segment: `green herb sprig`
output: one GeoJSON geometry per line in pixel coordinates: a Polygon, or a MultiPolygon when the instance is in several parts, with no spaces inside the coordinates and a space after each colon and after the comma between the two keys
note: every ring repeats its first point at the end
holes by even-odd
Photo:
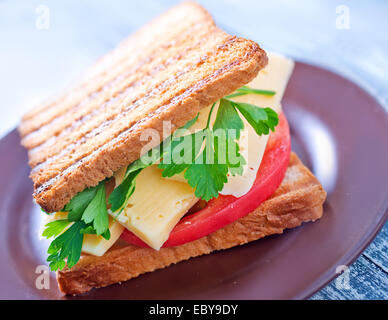
{"type": "Polygon", "coordinates": [[[269,130],[273,131],[278,123],[278,117],[276,112],[269,108],[262,108],[246,103],[236,102],[225,98],[220,100],[220,103],[214,124],[210,127],[210,121],[214,107],[210,111],[206,127],[202,130],[192,134],[187,138],[186,136],[173,140],[172,149],[169,154],[164,154],[161,163],[157,166],[163,170],[162,175],[168,177],[184,172],[184,177],[191,187],[195,188],[195,195],[200,198],[206,201],[218,197],[219,193],[228,179],[228,174],[235,175],[241,175],[246,161],[240,153],[238,142],[240,137],[240,133],[244,128],[244,124],[238,112],[242,115],[253,128],[258,135],[269,134],[269,130]],[[197,146],[193,146],[191,150],[192,161],[180,163],[174,160],[180,157],[173,157],[182,150],[188,150],[198,139],[198,134],[202,134],[203,138],[199,140],[201,146],[204,140],[205,145],[202,151],[197,146]],[[235,150],[232,154],[228,149],[235,150]]]}
{"type": "Polygon", "coordinates": [[[79,193],[65,206],[63,210],[68,212],[67,219],[57,220],[46,224],[43,236],[47,238],[55,237],[48,249],[49,256],[47,260],[50,264],[50,269],[53,271],[64,268],[66,264],[66,258],[69,269],[78,262],[81,252],[84,234],[95,234],[103,236],[106,240],[110,240],[109,220],[106,202],[106,196],[105,181],[101,181],[96,187],[89,188],[79,193]]]}

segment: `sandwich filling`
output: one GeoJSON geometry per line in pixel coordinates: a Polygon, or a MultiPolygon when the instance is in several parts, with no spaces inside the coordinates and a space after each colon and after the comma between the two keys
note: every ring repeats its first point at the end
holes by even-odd
{"type": "Polygon", "coordinates": [[[51,270],[63,269],[66,264],[70,268],[78,262],[81,252],[101,256],[121,237],[129,243],[140,246],[148,246],[158,251],[161,247],[179,245],[202,237],[249,213],[273,193],[283,178],[289,155],[289,139],[287,122],[281,111],[281,99],[293,68],[293,62],[279,55],[269,54],[269,63],[252,82],[200,112],[197,116],[158,145],[145,153],[136,161],[115,173],[113,177],[76,195],[61,211],[49,216],[43,236],[54,239],[48,250],[51,270]],[[282,164],[278,166],[269,165],[276,160],[282,164]]]}

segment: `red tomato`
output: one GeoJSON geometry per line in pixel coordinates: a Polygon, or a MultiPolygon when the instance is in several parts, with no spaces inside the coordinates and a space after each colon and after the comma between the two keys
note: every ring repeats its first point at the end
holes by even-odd
{"type": "MultiPolygon", "coordinates": [[[[163,247],[177,246],[201,238],[210,234],[232,222],[245,216],[256,209],[259,205],[275,192],[283,179],[288,166],[291,148],[289,128],[286,118],[282,112],[279,116],[279,122],[275,132],[271,133],[256,179],[250,191],[242,197],[237,198],[230,195],[220,195],[216,198],[209,201],[206,207],[201,210],[182,218],[172,231],[168,240],[164,243],[163,247]]],[[[122,233],[121,238],[133,245],[144,247],[149,247],[145,243],[130,231],[126,229],[122,233]]]]}

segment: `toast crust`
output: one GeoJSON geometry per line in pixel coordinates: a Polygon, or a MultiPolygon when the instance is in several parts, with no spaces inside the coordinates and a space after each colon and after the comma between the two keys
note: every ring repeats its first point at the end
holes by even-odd
{"type": "Polygon", "coordinates": [[[34,199],[47,212],[60,211],[71,198],[88,187],[94,186],[121,168],[138,159],[145,146],[152,147],[148,141],[141,141],[140,136],[147,129],[153,129],[162,137],[164,121],[171,122],[171,132],[196,116],[200,110],[252,80],[267,63],[267,55],[255,42],[229,35],[219,29],[205,9],[189,1],[175,7],[127,39],[116,49],[98,62],[79,85],[57,99],[24,116],[19,128],[23,145],[28,149],[31,177],[34,183],[34,199]]]}
{"type": "Polygon", "coordinates": [[[290,158],[290,162],[283,181],[275,193],[250,214],[203,238],[175,247],[162,248],[158,251],[148,248],[141,248],[120,241],[101,257],[83,255],[77,265],[70,270],[66,269],[57,272],[57,279],[60,290],[66,294],[82,294],[94,288],[103,287],[116,283],[128,280],[147,272],[151,272],[188,259],[210,253],[214,251],[226,249],[253,241],[272,234],[281,234],[285,229],[297,227],[304,222],[314,221],[322,217],[322,205],[326,198],[326,193],[316,178],[302,163],[293,152],[290,158]]]}

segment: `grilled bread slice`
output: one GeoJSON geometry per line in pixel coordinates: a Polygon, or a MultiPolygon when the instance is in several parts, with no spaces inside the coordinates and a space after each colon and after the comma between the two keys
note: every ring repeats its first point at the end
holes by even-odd
{"type": "Polygon", "coordinates": [[[125,40],[117,48],[97,62],[80,82],[61,96],[25,115],[19,127],[22,143],[28,150],[31,177],[34,183],[34,199],[47,212],[59,211],[74,196],[88,187],[96,185],[119,169],[138,159],[143,148],[149,141],[140,141],[140,135],[145,129],[151,128],[162,134],[164,121],[171,121],[173,131],[195,117],[198,111],[252,80],[267,63],[267,54],[254,42],[229,35],[216,27],[210,15],[200,6],[189,1],[173,8],[125,40]]]}
{"type": "Polygon", "coordinates": [[[275,193],[250,214],[203,238],[175,247],[163,248],[158,251],[150,248],[140,248],[120,241],[101,257],[87,255],[83,255],[78,263],[71,270],[67,269],[57,272],[57,278],[60,290],[66,294],[79,294],[84,293],[94,288],[107,286],[111,284],[128,280],[141,274],[163,268],[175,263],[215,251],[229,248],[247,243],[272,234],[281,234],[284,229],[293,228],[300,225],[304,222],[314,221],[322,216],[322,206],[326,197],[326,193],[316,178],[302,163],[296,155],[292,153],[287,171],[283,181],[275,193]]]}

